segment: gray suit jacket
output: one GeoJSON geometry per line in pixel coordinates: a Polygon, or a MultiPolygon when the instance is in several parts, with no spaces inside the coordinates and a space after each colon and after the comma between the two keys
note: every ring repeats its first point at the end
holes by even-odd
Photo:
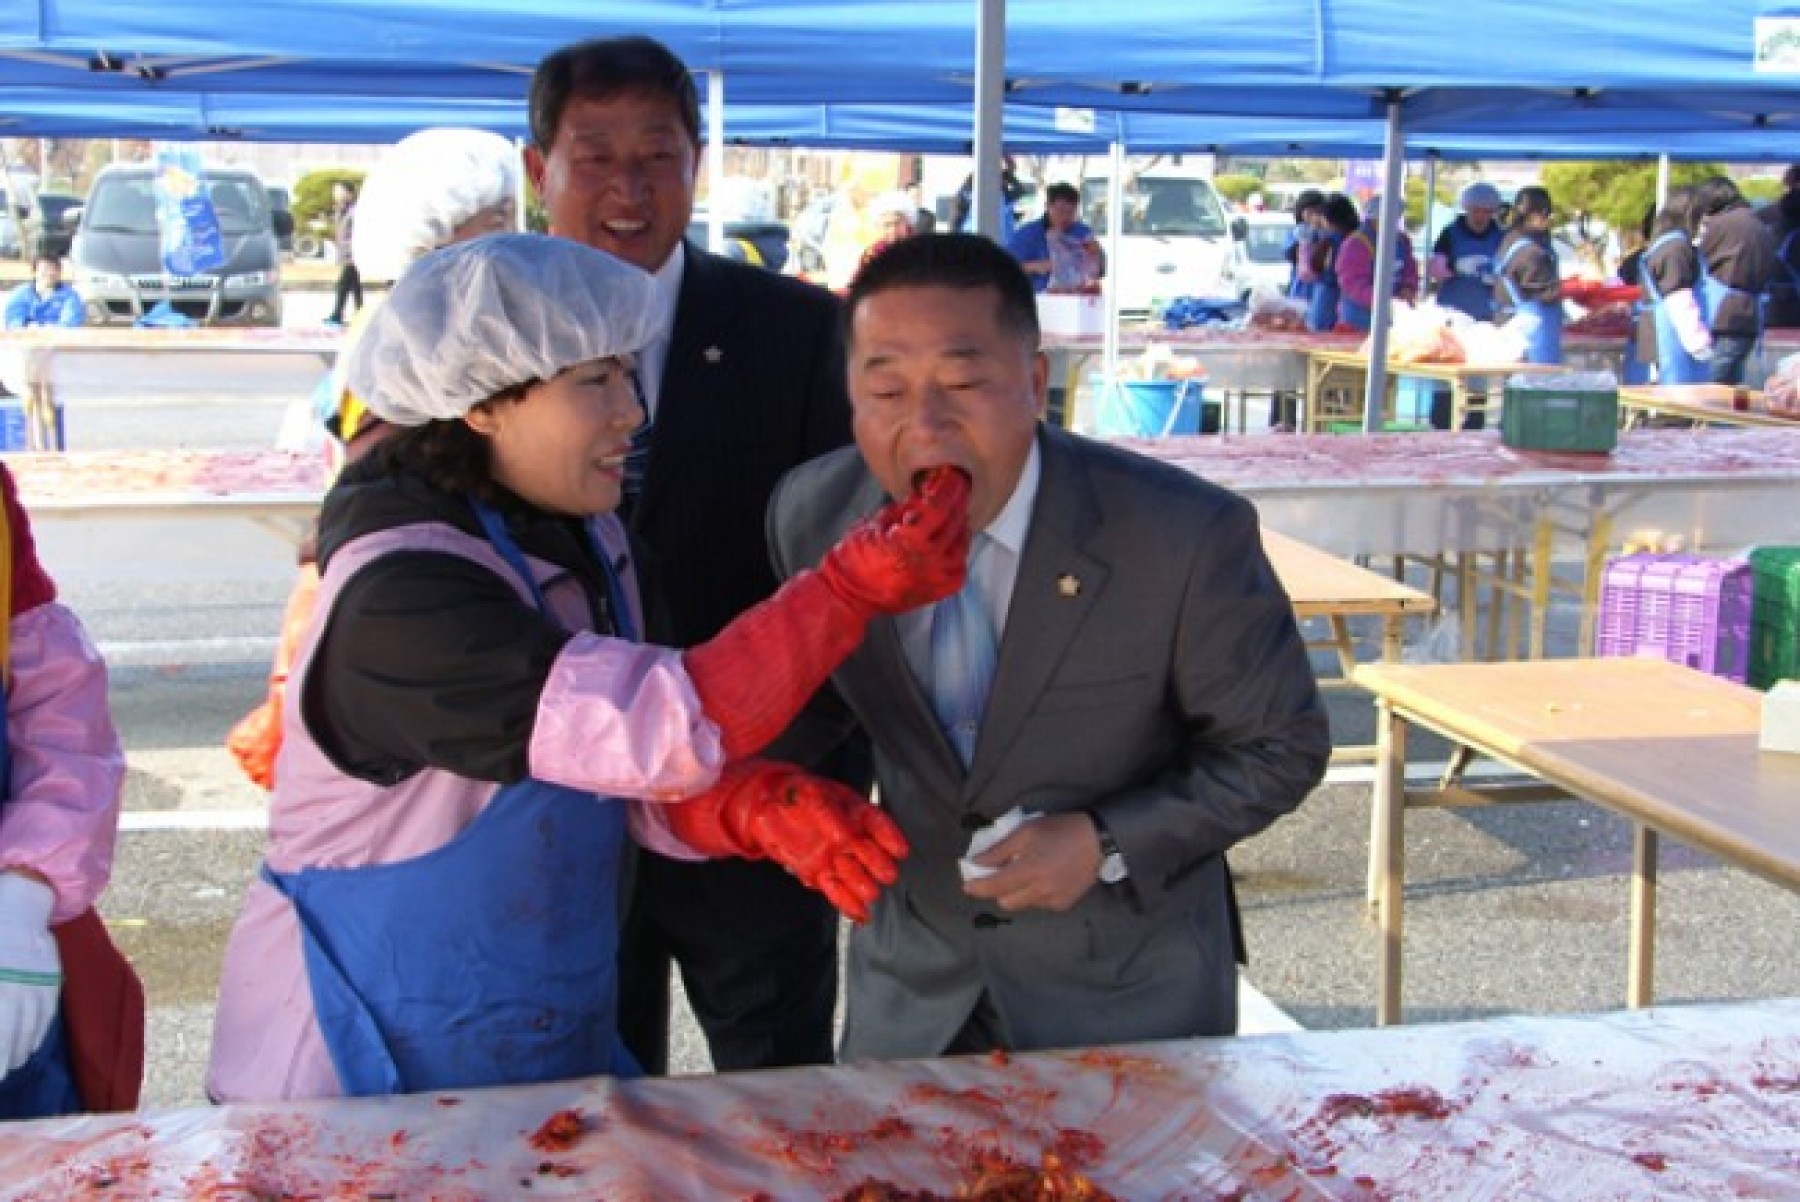
{"type": "MultiPolygon", "coordinates": [[[[1016,1050],[1232,1032],[1236,1023],[1231,901],[1222,852],[1296,807],[1321,778],[1331,749],[1327,723],[1293,611],[1261,549],[1254,510],[1247,501],[1180,470],[1048,427],[1039,430],[1043,474],[973,764],[965,773],[904,657],[893,620],[880,620],[833,679],[838,695],[874,741],[881,801],[913,845],[898,884],[884,893],[869,924],[852,935],[844,1059],[941,1054],[986,993],[1016,1050]],[[1102,815],[1129,865],[1128,883],[1094,887],[1071,911],[1007,913],[964,896],[956,865],[975,829],[1015,806],[1049,813],[1090,808],[1102,815]]],[[[778,486],[769,511],[770,543],[779,574],[814,565],[842,531],[885,500],[852,448],[799,467],[778,486]]]]}

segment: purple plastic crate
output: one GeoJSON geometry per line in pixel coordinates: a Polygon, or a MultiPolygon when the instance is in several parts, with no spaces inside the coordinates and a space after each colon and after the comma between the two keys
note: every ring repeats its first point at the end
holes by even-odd
{"type": "Polygon", "coordinates": [[[1636,554],[1609,561],[1603,578],[1595,652],[1601,656],[1648,656],[1662,658],[1741,683],[1746,682],[1752,626],[1753,577],[1749,563],[1740,559],[1710,559],[1687,555],[1636,554]]]}

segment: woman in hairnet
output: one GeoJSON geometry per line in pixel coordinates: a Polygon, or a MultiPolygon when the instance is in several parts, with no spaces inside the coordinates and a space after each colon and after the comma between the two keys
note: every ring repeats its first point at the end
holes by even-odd
{"type": "MultiPolygon", "coordinates": [[[[507,139],[486,131],[457,127],[422,130],[398,142],[365,179],[353,232],[353,258],[366,280],[393,281],[428,251],[487,234],[514,230],[519,176],[517,150],[507,139]]],[[[253,783],[270,789],[281,738],[281,698],[299,634],[311,615],[319,577],[309,541],[302,549],[298,575],[287,604],[265,700],[233,727],[226,744],[253,783]]],[[[317,414],[331,437],[326,450],[333,472],[374,446],[386,429],[344,385],[341,370],[333,370],[320,385],[317,414]]],[[[339,365],[346,363],[373,309],[359,307],[339,356],[339,365]]]]}
{"type": "Polygon", "coordinates": [[[1434,245],[1428,271],[1430,278],[1438,283],[1438,304],[1463,312],[1476,321],[1489,321],[1493,312],[1493,266],[1505,233],[1497,221],[1501,200],[1497,187],[1484,181],[1469,184],[1460,194],[1461,213],[1440,233],[1434,245]]]}
{"type": "Polygon", "coordinates": [[[226,1101],[410,1092],[635,1072],[615,1030],[616,879],[627,836],[671,856],[772,858],[859,919],[907,849],[896,828],[860,795],[794,768],[750,758],[781,731],[876,617],[932,602],[960,588],[968,538],[965,481],[937,478],[848,533],[820,564],[702,645],[684,652],[640,644],[641,612],[618,503],[631,431],[643,420],[631,355],[651,337],[655,308],[651,277],[609,255],[546,235],[498,235],[442,249],[411,267],[373,318],[348,365],[348,384],[395,433],[343,473],[322,508],[319,609],[303,636],[291,679],[266,857],[226,949],[208,1087],[226,1101]]]}

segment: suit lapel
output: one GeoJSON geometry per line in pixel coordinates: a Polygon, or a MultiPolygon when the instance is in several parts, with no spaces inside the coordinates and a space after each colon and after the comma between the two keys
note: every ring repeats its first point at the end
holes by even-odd
{"type": "Polygon", "coordinates": [[[1030,528],[1019,566],[995,675],[969,775],[967,795],[973,796],[985,788],[1018,736],[1026,720],[1107,584],[1111,566],[1083,548],[1100,523],[1100,511],[1076,443],[1069,436],[1046,427],[1040,435],[1042,472],[1030,528]]]}
{"type": "Polygon", "coordinates": [[[680,465],[669,463],[669,448],[684,446],[683,428],[710,420],[701,399],[724,399],[730,394],[721,382],[731,367],[728,356],[722,355],[734,308],[727,275],[716,270],[711,256],[688,243],[685,247],[686,260],[676,307],[676,314],[658,396],[655,422],[643,489],[633,512],[633,526],[640,527],[657,507],[667,501],[680,465]]]}

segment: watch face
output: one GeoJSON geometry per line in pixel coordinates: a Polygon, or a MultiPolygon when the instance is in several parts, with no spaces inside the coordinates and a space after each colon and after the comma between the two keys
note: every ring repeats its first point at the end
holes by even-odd
{"type": "Polygon", "coordinates": [[[1104,884],[1115,884],[1125,879],[1127,873],[1122,855],[1116,851],[1103,856],[1099,867],[1098,878],[1104,884]]]}

